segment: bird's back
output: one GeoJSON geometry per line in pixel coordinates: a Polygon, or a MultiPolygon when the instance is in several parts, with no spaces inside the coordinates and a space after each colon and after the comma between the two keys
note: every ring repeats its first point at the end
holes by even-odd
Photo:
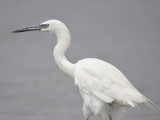
{"type": "Polygon", "coordinates": [[[87,91],[94,95],[103,101],[107,103],[114,101],[122,105],[129,105],[133,107],[135,107],[137,103],[142,103],[147,101],[145,97],[136,89],[135,88],[122,73],[117,68],[110,64],[101,60],[93,58],[87,58],[89,59],[84,59],[77,62],[75,70],[75,82],[79,87],[79,88],[87,91]]]}

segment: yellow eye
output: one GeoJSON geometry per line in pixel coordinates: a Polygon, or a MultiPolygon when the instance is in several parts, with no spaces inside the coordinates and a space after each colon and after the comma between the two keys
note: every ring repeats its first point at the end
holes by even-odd
{"type": "Polygon", "coordinates": [[[46,28],[50,27],[49,26],[49,24],[45,24],[46,28]]]}
{"type": "Polygon", "coordinates": [[[49,26],[49,24],[40,24],[39,26],[41,29],[46,28],[50,27],[49,26]]]}

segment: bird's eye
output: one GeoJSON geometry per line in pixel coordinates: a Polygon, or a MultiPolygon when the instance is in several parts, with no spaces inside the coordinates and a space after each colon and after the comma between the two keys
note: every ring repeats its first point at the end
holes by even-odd
{"type": "Polygon", "coordinates": [[[48,28],[49,26],[49,24],[45,24],[45,27],[48,28]]]}
{"type": "Polygon", "coordinates": [[[41,24],[40,27],[43,28],[48,28],[49,26],[49,24],[41,24]]]}

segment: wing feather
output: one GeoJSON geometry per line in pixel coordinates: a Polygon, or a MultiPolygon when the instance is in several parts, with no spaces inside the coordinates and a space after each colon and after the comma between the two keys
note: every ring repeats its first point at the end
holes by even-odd
{"type": "Polygon", "coordinates": [[[76,64],[75,75],[75,84],[79,86],[79,88],[87,91],[94,95],[105,102],[109,103],[113,101],[116,101],[120,103],[120,104],[129,105],[135,107],[137,102],[138,103],[145,102],[146,100],[144,96],[137,90],[134,87],[128,80],[117,68],[110,64],[98,59],[85,59],[80,61],[76,64]]]}

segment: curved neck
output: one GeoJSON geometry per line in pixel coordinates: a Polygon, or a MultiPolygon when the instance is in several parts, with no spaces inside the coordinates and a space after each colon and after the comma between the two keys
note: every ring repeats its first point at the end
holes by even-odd
{"type": "Polygon", "coordinates": [[[71,63],[66,59],[65,54],[66,51],[69,46],[71,39],[70,34],[67,28],[64,25],[63,29],[61,29],[57,31],[55,31],[55,33],[57,37],[57,45],[55,47],[53,52],[54,58],[56,62],[60,69],[62,69],[64,72],[72,77],[73,77],[74,71],[74,64],[71,63]]]}

